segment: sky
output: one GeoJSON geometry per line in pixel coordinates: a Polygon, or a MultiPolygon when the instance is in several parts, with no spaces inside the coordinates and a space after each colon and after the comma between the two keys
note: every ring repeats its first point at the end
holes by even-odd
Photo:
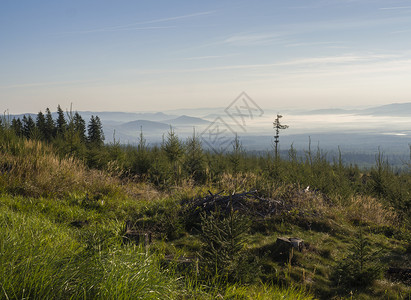
{"type": "Polygon", "coordinates": [[[11,113],[37,112],[49,106],[54,111],[59,103],[65,109],[72,103],[76,111],[164,111],[170,109],[212,107],[226,107],[244,90],[260,107],[269,109],[302,108],[363,107],[393,103],[411,102],[411,0],[314,0],[228,1],[224,0],[198,1],[125,1],[88,0],[54,1],[0,0],[0,108],[11,113]]]}

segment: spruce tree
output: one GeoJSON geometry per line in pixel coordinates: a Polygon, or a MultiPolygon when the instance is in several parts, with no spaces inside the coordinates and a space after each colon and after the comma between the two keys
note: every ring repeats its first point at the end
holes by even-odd
{"type": "Polygon", "coordinates": [[[203,246],[201,250],[202,262],[204,266],[203,270],[205,274],[217,276],[221,276],[230,278],[241,277],[241,274],[236,274],[240,268],[242,256],[246,239],[245,236],[249,230],[250,226],[250,221],[237,211],[230,210],[228,215],[223,214],[221,211],[217,210],[209,214],[203,213],[200,215],[201,219],[201,231],[200,238],[203,242],[203,246]]]}
{"type": "Polygon", "coordinates": [[[44,136],[45,140],[50,142],[56,135],[56,128],[55,123],[52,116],[51,112],[49,108],[46,108],[45,123],[45,127],[44,136]]]}
{"type": "Polygon", "coordinates": [[[184,148],[181,142],[178,137],[170,125],[170,129],[167,135],[167,139],[163,141],[162,149],[166,156],[170,164],[172,164],[174,172],[174,178],[177,184],[180,182],[181,174],[181,161],[180,163],[181,158],[184,153],[184,148]]]}
{"type": "Polygon", "coordinates": [[[152,163],[146,142],[146,140],[143,133],[142,127],[141,127],[138,141],[137,150],[134,161],[133,162],[133,171],[140,176],[147,175],[152,163]]]}
{"type": "Polygon", "coordinates": [[[172,127],[170,125],[170,129],[167,134],[167,138],[163,143],[162,148],[166,155],[169,161],[172,163],[178,162],[184,152],[184,150],[183,146],[178,137],[175,133],[172,127]]]}
{"type": "Polygon", "coordinates": [[[46,133],[46,120],[44,115],[41,111],[37,114],[36,121],[36,126],[39,132],[40,136],[41,139],[45,139],[46,133]]]}
{"type": "Polygon", "coordinates": [[[61,105],[58,105],[57,110],[57,114],[56,127],[57,135],[59,136],[63,136],[65,131],[67,127],[67,123],[65,117],[64,118],[64,113],[60,106],[61,105]]]}
{"type": "Polygon", "coordinates": [[[92,115],[88,125],[88,142],[90,146],[93,146],[100,147],[104,145],[104,135],[101,122],[99,117],[97,116],[95,117],[92,115]]]}
{"type": "Polygon", "coordinates": [[[200,183],[204,183],[206,179],[206,168],[205,157],[203,151],[201,142],[196,135],[194,130],[193,136],[188,138],[186,142],[186,153],[184,163],[184,169],[196,182],[200,183]]]}
{"type": "Polygon", "coordinates": [[[11,123],[11,128],[16,135],[17,136],[21,137],[23,134],[23,126],[21,121],[20,118],[15,119],[14,117],[11,123]]]}
{"type": "Polygon", "coordinates": [[[36,127],[36,125],[34,121],[30,115],[27,118],[25,114],[23,117],[23,134],[27,139],[31,138],[32,134],[33,134],[36,127]]]}
{"type": "Polygon", "coordinates": [[[241,143],[237,134],[236,133],[232,146],[233,146],[233,150],[230,154],[229,159],[231,163],[233,168],[233,172],[235,175],[239,173],[243,160],[244,151],[241,143]]]}
{"type": "Polygon", "coordinates": [[[84,120],[78,112],[77,111],[74,115],[74,120],[73,118],[74,124],[74,129],[80,139],[81,142],[85,142],[86,140],[86,124],[84,120]]]}

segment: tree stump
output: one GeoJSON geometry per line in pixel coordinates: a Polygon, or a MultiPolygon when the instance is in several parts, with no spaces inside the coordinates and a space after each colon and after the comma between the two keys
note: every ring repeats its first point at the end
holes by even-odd
{"type": "Polygon", "coordinates": [[[278,237],[276,241],[276,244],[281,252],[283,251],[281,250],[288,251],[292,248],[294,248],[301,252],[303,250],[304,246],[304,242],[302,239],[298,238],[294,238],[278,237]]]}

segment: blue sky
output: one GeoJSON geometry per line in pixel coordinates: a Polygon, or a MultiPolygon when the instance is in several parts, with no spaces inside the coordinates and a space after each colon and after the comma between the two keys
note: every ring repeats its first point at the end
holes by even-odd
{"type": "Polygon", "coordinates": [[[411,1],[399,0],[311,0],[289,1],[81,1],[0,1],[0,103],[3,110],[9,109],[10,113],[35,112],[49,107],[54,110],[58,103],[67,108],[72,102],[76,110],[158,111],[167,109],[226,106],[242,91],[247,92],[261,107],[269,109],[294,108],[318,108],[364,106],[411,101],[411,1]]]}

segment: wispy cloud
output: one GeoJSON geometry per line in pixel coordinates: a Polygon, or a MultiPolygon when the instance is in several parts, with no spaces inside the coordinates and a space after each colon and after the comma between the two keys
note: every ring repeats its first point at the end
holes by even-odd
{"type": "Polygon", "coordinates": [[[30,88],[41,87],[60,86],[73,85],[86,84],[95,83],[103,81],[102,79],[94,79],[92,80],[86,80],[66,81],[55,81],[41,82],[21,83],[6,85],[0,86],[0,89],[4,89],[23,88],[30,88]]]}
{"type": "Polygon", "coordinates": [[[148,30],[165,29],[174,28],[177,26],[140,26],[142,25],[146,25],[150,24],[170,22],[173,21],[193,18],[208,15],[215,13],[215,11],[205,11],[201,12],[170,17],[150,20],[137,22],[121,25],[92,29],[67,32],[66,33],[88,34],[92,33],[107,32],[126,31],[139,30],[148,30]]]}
{"type": "Polygon", "coordinates": [[[204,11],[206,12],[201,12],[183,15],[179,16],[164,18],[151,20],[137,23],[130,25],[143,24],[148,24],[164,22],[179,20],[184,19],[192,18],[200,16],[209,15],[215,13],[215,11],[204,11]]]}
{"type": "Polygon", "coordinates": [[[108,28],[94,29],[90,30],[78,31],[66,32],[68,33],[72,33],[87,34],[91,33],[108,32],[126,31],[130,31],[137,30],[135,31],[142,30],[152,30],[165,29],[174,28],[177,26],[149,26],[147,27],[128,27],[116,28],[114,27],[108,28]]]}
{"type": "Polygon", "coordinates": [[[183,58],[182,60],[192,61],[197,60],[202,60],[215,59],[229,56],[227,55],[212,55],[208,56],[203,56],[191,57],[183,58]]]}
{"type": "Polygon", "coordinates": [[[279,63],[278,65],[286,66],[299,65],[309,65],[313,64],[317,65],[328,64],[344,64],[362,62],[380,60],[385,59],[389,59],[398,57],[398,55],[384,54],[371,54],[369,55],[349,55],[331,56],[319,57],[307,58],[297,59],[285,62],[279,63]]]}
{"type": "Polygon", "coordinates": [[[280,34],[240,34],[238,35],[234,35],[225,39],[222,43],[227,44],[238,45],[242,46],[247,45],[255,45],[266,44],[274,42],[279,41],[280,34]]]}
{"type": "Polygon", "coordinates": [[[398,65],[398,62],[403,62],[408,64],[408,59],[400,60],[396,60],[401,57],[400,55],[386,54],[370,54],[358,55],[349,54],[345,55],[316,57],[309,57],[263,64],[247,64],[227,65],[208,67],[183,69],[185,68],[177,69],[162,69],[140,70],[136,72],[142,75],[176,73],[191,73],[202,72],[219,71],[242,70],[257,70],[279,68],[283,69],[289,67],[289,70],[306,69],[313,70],[312,65],[316,68],[325,67],[348,66],[348,67],[366,65],[372,63],[381,63],[398,65]]]}
{"type": "Polygon", "coordinates": [[[339,48],[343,46],[336,46],[344,43],[342,42],[295,42],[293,43],[286,44],[283,46],[288,47],[297,47],[316,46],[333,46],[333,45],[339,48]]]}
{"type": "Polygon", "coordinates": [[[411,9],[411,6],[395,6],[393,7],[386,7],[378,8],[381,10],[396,10],[411,9]]]}

